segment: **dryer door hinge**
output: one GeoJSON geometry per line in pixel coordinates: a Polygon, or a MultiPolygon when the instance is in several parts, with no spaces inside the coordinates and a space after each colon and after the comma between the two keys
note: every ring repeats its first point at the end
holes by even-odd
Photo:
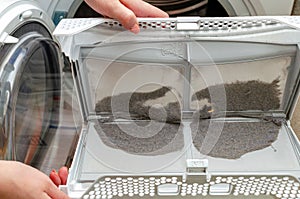
{"type": "Polygon", "coordinates": [[[4,32],[0,35],[0,46],[3,46],[1,45],[12,43],[10,44],[16,43],[20,40],[19,39],[9,35],[8,33],[4,32]]]}

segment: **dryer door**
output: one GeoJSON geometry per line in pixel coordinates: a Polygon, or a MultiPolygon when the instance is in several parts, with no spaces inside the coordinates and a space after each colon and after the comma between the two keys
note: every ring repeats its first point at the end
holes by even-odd
{"type": "Polygon", "coordinates": [[[55,42],[51,39],[43,25],[35,22],[31,22],[24,25],[11,35],[19,39],[19,42],[15,44],[5,45],[0,49],[0,123],[0,159],[9,159],[21,161],[34,166],[40,160],[37,158],[43,158],[42,153],[49,143],[51,139],[47,133],[50,125],[55,125],[59,120],[60,93],[61,81],[60,71],[61,57],[59,53],[59,49],[55,42]]]}

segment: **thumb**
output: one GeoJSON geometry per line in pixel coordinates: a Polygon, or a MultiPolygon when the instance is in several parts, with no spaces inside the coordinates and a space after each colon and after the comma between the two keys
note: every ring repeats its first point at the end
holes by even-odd
{"type": "Polygon", "coordinates": [[[134,33],[138,33],[139,31],[139,27],[136,16],[133,11],[132,11],[124,5],[118,0],[85,0],[87,4],[93,8],[96,11],[100,13],[105,16],[118,20],[124,27],[134,33]]]}

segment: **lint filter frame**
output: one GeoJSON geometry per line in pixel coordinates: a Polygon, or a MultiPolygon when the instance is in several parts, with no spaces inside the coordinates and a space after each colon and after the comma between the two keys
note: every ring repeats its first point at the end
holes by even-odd
{"type": "Polygon", "coordinates": [[[152,197],[159,198],[204,196],[213,198],[234,196],[241,199],[247,196],[262,198],[300,198],[300,147],[298,139],[291,126],[290,122],[299,94],[299,66],[300,16],[264,16],[258,17],[202,18],[198,17],[160,18],[139,18],[140,33],[134,34],[124,29],[120,23],[112,19],[95,18],[63,19],[53,32],[72,69],[75,91],[73,100],[78,102],[82,118],[81,131],[68,179],[67,185],[59,187],[72,198],[123,198],[152,197]]]}

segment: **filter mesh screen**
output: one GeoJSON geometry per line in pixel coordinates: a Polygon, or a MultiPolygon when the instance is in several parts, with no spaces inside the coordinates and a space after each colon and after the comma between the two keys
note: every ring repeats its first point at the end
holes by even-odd
{"type": "Polygon", "coordinates": [[[207,99],[209,103],[213,103],[213,107],[214,111],[236,111],[259,110],[266,111],[279,109],[280,105],[280,101],[279,97],[281,93],[279,89],[279,79],[275,79],[273,82],[269,83],[256,80],[246,81],[239,81],[231,83],[222,84],[211,86],[196,92],[192,97],[192,100],[200,100],[207,99]],[[219,95],[223,94],[221,89],[225,89],[225,98],[219,95]],[[226,105],[222,107],[225,99],[226,105]],[[213,99],[210,98],[213,97],[213,99]]]}
{"type": "Polygon", "coordinates": [[[159,155],[175,151],[182,149],[184,145],[183,136],[183,128],[181,122],[181,112],[180,105],[178,101],[168,103],[164,106],[161,104],[147,105],[147,101],[156,99],[164,96],[172,90],[167,87],[162,87],[150,92],[144,92],[122,93],[118,95],[104,98],[96,104],[96,112],[101,113],[111,113],[113,118],[109,121],[103,122],[101,119],[95,127],[102,141],[108,146],[125,151],[129,153],[143,155],[159,155]],[[119,118],[128,119],[132,121],[112,122],[119,118]]]}
{"type": "Polygon", "coordinates": [[[182,126],[179,124],[173,124],[157,122],[153,122],[141,121],[136,121],[136,122],[121,124],[123,123],[103,123],[99,122],[95,127],[102,141],[107,145],[111,147],[125,151],[132,154],[145,155],[160,155],[182,149],[184,144],[183,139],[183,135],[182,126]]]}
{"type": "Polygon", "coordinates": [[[191,128],[193,133],[193,143],[196,148],[200,153],[214,157],[221,158],[232,159],[236,159],[242,156],[247,153],[265,148],[269,146],[277,139],[279,131],[281,125],[276,124],[271,121],[249,122],[225,122],[221,125],[219,121],[201,120],[199,121],[195,121],[191,124],[191,128]],[[213,137],[215,141],[209,141],[206,137],[209,133],[209,137],[213,137]]]}

